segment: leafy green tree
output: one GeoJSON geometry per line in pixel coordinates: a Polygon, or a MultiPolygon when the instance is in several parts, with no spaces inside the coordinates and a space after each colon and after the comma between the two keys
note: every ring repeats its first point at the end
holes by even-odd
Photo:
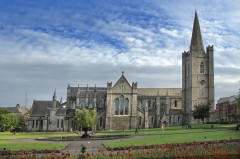
{"type": "Polygon", "coordinates": [[[202,120],[203,124],[204,122],[204,118],[209,118],[210,116],[210,108],[209,104],[200,104],[196,106],[195,105],[195,110],[193,112],[193,117],[194,119],[198,119],[202,120]]]}
{"type": "Polygon", "coordinates": [[[95,109],[89,110],[91,109],[84,109],[86,108],[81,109],[77,108],[75,111],[75,115],[74,120],[75,125],[79,127],[80,128],[81,128],[85,131],[85,135],[84,133],[83,137],[88,137],[87,131],[91,128],[93,131],[96,124],[97,114],[95,109]]]}
{"type": "Polygon", "coordinates": [[[19,120],[17,116],[13,114],[7,113],[9,114],[0,114],[0,130],[3,131],[10,131],[17,127],[19,122],[19,120]]]}

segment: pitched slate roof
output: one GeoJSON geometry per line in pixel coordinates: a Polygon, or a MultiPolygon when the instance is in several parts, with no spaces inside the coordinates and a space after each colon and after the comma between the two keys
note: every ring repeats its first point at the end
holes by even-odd
{"type": "Polygon", "coordinates": [[[40,101],[34,100],[33,103],[32,107],[31,116],[45,116],[46,113],[48,113],[48,109],[47,111],[48,108],[52,108],[52,101],[40,101]]]}
{"type": "MultiPolygon", "coordinates": [[[[49,114],[53,104],[53,101],[42,101],[34,100],[33,103],[32,107],[31,116],[45,116],[45,114],[49,114]]],[[[55,107],[59,108],[60,106],[60,104],[57,100],[57,106],[55,107]]],[[[63,111],[59,111],[60,115],[62,112],[63,111]]]]}
{"type": "Polygon", "coordinates": [[[15,106],[17,107],[0,107],[1,110],[5,109],[6,110],[10,113],[23,113],[23,114],[27,112],[29,110],[27,108],[21,107],[18,105],[15,106]]]}
{"type": "Polygon", "coordinates": [[[0,109],[2,110],[6,110],[10,113],[19,113],[19,110],[15,107],[1,107],[0,109]]]}

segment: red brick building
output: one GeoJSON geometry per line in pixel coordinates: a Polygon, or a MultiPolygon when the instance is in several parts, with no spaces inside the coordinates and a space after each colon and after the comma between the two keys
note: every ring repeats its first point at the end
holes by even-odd
{"type": "Polygon", "coordinates": [[[237,106],[237,96],[232,96],[228,97],[225,97],[221,98],[217,101],[215,115],[215,119],[218,121],[225,122],[229,121],[233,121],[235,119],[231,116],[234,115],[235,113],[235,115],[239,114],[240,111],[238,107],[237,106]]]}

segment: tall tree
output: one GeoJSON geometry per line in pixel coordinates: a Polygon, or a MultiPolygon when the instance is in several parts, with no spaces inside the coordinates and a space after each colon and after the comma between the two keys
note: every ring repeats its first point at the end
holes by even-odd
{"type": "Polygon", "coordinates": [[[210,105],[208,104],[200,104],[196,106],[195,105],[195,110],[193,112],[193,117],[194,119],[198,119],[202,120],[203,124],[204,122],[204,118],[209,118],[210,116],[210,105]]]}
{"type": "Polygon", "coordinates": [[[89,137],[89,134],[88,136],[87,131],[91,128],[93,130],[96,124],[97,114],[95,109],[89,110],[91,109],[84,109],[86,108],[81,109],[77,108],[75,111],[75,115],[74,120],[75,125],[84,130],[85,131],[85,135],[84,133],[83,137],[89,137]]]}

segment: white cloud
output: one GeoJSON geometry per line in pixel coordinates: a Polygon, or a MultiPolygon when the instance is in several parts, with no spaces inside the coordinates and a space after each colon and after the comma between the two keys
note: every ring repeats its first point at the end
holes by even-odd
{"type": "MultiPolygon", "coordinates": [[[[38,5],[28,9],[29,3],[19,6],[21,12],[27,12],[23,19],[19,13],[15,5],[15,12],[7,13],[0,9],[0,69],[2,77],[0,80],[0,85],[3,89],[5,93],[1,93],[0,106],[2,102],[10,105],[24,99],[25,91],[30,90],[29,98],[47,98],[52,95],[54,88],[60,89],[58,93],[65,97],[66,92],[65,88],[68,83],[75,84],[80,83],[85,84],[89,83],[94,85],[96,83],[105,86],[107,81],[116,80],[124,69],[126,76],[131,80],[139,82],[141,87],[181,87],[181,54],[184,50],[188,50],[191,38],[191,32],[194,14],[194,5],[192,1],[149,1],[139,3],[131,2],[127,5],[123,2],[117,2],[106,3],[104,2],[94,7],[86,3],[79,5],[66,4],[64,8],[59,4],[55,6],[49,6],[44,3],[39,7],[38,5]],[[16,95],[22,98],[15,99],[10,99],[12,92],[7,89],[9,85],[16,88],[16,95]],[[16,18],[11,19],[9,15],[16,18]],[[114,4],[119,3],[122,5],[114,4]]],[[[240,37],[238,29],[240,22],[236,19],[236,15],[240,15],[239,7],[239,3],[235,1],[228,2],[216,1],[199,1],[197,8],[205,46],[206,45],[214,45],[215,51],[215,65],[216,99],[225,95],[220,89],[225,88],[228,95],[235,92],[239,78],[240,42],[240,37]],[[209,3],[213,5],[205,5],[209,3]]]]}

